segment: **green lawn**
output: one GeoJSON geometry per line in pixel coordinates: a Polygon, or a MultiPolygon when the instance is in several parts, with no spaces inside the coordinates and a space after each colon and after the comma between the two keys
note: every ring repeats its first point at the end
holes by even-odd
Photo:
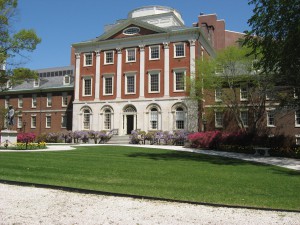
{"type": "Polygon", "coordinates": [[[28,182],[111,192],[183,200],[236,205],[300,210],[300,173],[290,170],[272,166],[225,158],[182,152],[154,149],[150,149],[131,147],[99,146],[97,147],[79,147],[73,151],[49,152],[20,152],[14,153],[4,152],[0,153],[0,179],[5,180],[28,182]]]}

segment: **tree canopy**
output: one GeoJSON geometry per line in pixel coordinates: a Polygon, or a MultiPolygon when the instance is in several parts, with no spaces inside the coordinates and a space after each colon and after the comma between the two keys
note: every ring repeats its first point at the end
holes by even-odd
{"type": "MultiPolygon", "coordinates": [[[[13,25],[13,19],[16,15],[16,11],[18,3],[18,0],[0,0],[0,65],[4,65],[8,63],[7,60],[21,54],[23,51],[31,52],[35,50],[37,45],[42,41],[37,35],[33,29],[21,29],[20,31],[16,32],[12,29],[13,25]]],[[[6,85],[6,81],[10,80],[14,83],[19,82],[21,77],[25,78],[35,78],[36,74],[31,72],[27,69],[21,68],[21,69],[10,71],[1,71],[0,76],[0,81],[1,91],[6,85]],[[22,70],[24,73],[22,76],[19,74],[22,70]],[[13,73],[17,71],[17,74],[13,73]],[[23,77],[26,75],[28,77],[23,77]]]]}
{"type": "Polygon", "coordinates": [[[258,66],[266,72],[277,73],[277,81],[284,85],[294,86],[299,97],[300,95],[300,44],[299,40],[300,34],[300,0],[295,0],[291,1],[285,0],[249,0],[249,5],[254,5],[253,16],[248,21],[251,30],[247,32],[245,44],[253,49],[252,54],[259,54],[262,56],[259,62],[258,66]]]}

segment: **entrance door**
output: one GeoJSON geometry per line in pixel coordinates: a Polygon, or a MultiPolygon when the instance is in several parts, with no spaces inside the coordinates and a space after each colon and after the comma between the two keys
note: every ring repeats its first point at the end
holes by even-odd
{"type": "Polygon", "coordinates": [[[126,115],[127,125],[127,134],[131,134],[131,132],[134,128],[134,115],[126,115]]]}

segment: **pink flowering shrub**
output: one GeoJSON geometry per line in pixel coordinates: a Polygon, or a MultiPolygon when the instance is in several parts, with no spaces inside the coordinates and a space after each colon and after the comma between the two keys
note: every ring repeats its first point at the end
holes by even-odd
{"type": "Polygon", "coordinates": [[[31,142],[35,142],[34,141],[36,137],[34,133],[19,133],[17,136],[17,142],[27,143],[31,142]]]}
{"type": "Polygon", "coordinates": [[[221,139],[222,135],[223,134],[219,131],[209,131],[207,132],[199,132],[193,133],[188,135],[188,139],[191,143],[192,148],[193,147],[200,148],[209,148],[211,149],[217,147],[221,139]]]}

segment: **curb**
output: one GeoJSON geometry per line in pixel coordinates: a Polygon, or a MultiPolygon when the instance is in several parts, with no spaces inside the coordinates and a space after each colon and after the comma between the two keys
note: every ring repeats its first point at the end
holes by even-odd
{"type": "Polygon", "coordinates": [[[178,200],[165,198],[146,196],[135,195],[118,193],[109,192],[85,189],[69,187],[58,186],[54,185],[40,184],[26,182],[14,181],[4,180],[0,180],[0,183],[9,185],[13,185],[26,187],[45,188],[54,190],[58,190],[67,192],[85,194],[89,194],[109,196],[120,197],[124,197],[143,200],[162,201],[174,203],[182,203],[196,205],[201,205],[205,206],[218,207],[235,208],[240,209],[259,210],[268,211],[287,212],[300,213],[300,210],[293,210],[273,208],[254,207],[250,206],[231,205],[214,203],[200,202],[191,201],[185,200],[178,200]]]}

